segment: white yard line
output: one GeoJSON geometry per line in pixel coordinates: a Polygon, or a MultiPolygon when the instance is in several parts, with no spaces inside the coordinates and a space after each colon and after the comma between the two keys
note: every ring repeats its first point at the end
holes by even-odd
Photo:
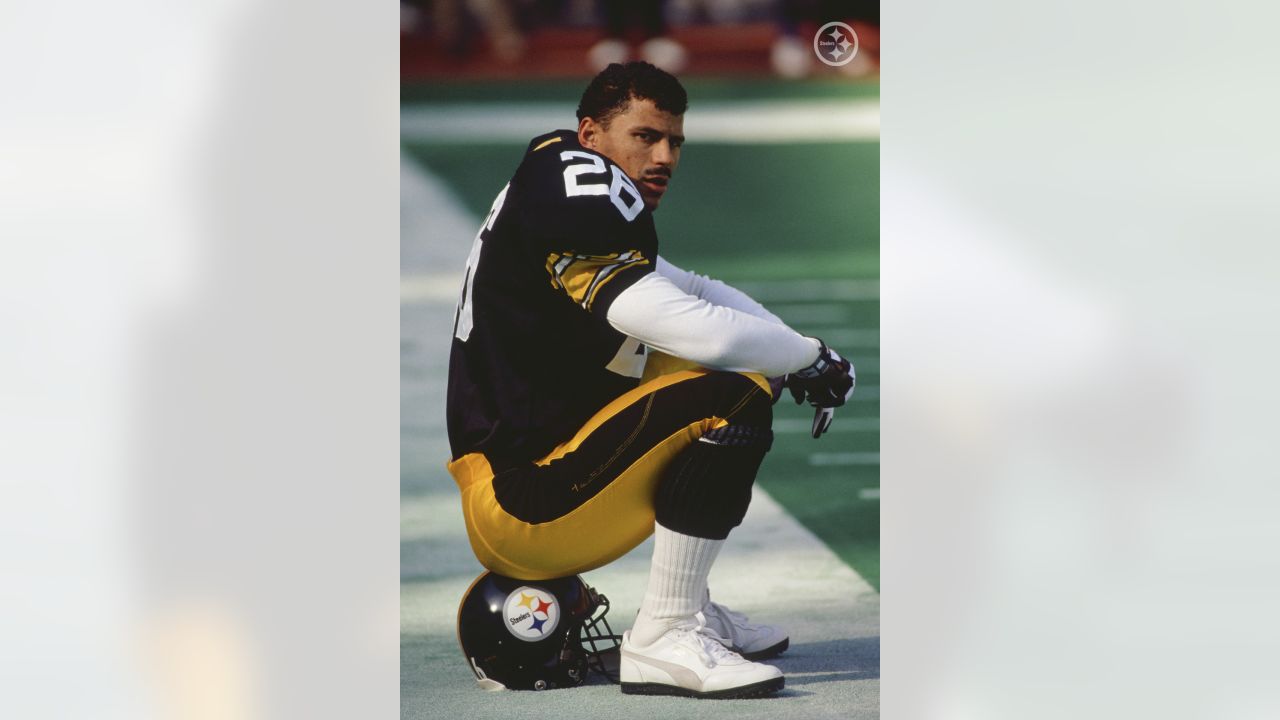
{"type": "Polygon", "coordinates": [[[841,303],[819,302],[776,303],[770,309],[790,325],[836,325],[846,322],[850,314],[848,306],[841,303]]]}
{"type": "Polygon", "coordinates": [[[480,220],[469,212],[445,182],[419,165],[412,157],[402,152],[400,160],[401,272],[401,301],[418,302],[426,300],[455,302],[461,289],[463,268],[480,220]]]}
{"type": "Polygon", "coordinates": [[[871,373],[878,373],[880,369],[880,361],[878,357],[856,356],[847,356],[857,371],[871,373]]]}
{"type": "MultiPolygon", "coordinates": [[[[700,103],[685,118],[685,133],[690,142],[757,143],[828,142],[839,141],[878,141],[880,134],[880,105],[878,100],[791,100],[726,103],[700,103]]],[[[577,127],[572,106],[564,103],[452,103],[405,106],[401,112],[401,138],[407,141],[527,141],[550,130],[577,127]]]]}
{"type": "MultiPolygon", "coordinates": [[[[835,420],[827,433],[844,433],[877,432],[881,426],[878,418],[844,418],[837,412],[835,420]]],[[[810,434],[812,430],[812,419],[779,418],[774,420],[772,428],[774,432],[793,434],[810,434]]]]}
{"type": "Polygon", "coordinates": [[[876,452],[848,452],[826,453],[821,452],[809,454],[809,464],[813,466],[878,466],[880,462],[880,454],[876,452]]]}
{"type": "Polygon", "coordinates": [[[806,302],[819,299],[823,300],[853,302],[878,300],[880,294],[879,281],[867,279],[798,279],[781,281],[743,281],[734,283],[735,287],[762,303],[806,302]]]}
{"type": "Polygon", "coordinates": [[[402,274],[400,280],[400,298],[402,304],[413,304],[429,302],[445,302],[456,303],[459,297],[463,277],[461,272],[443,272],[439,273],[402,274]]]}
{"type": "Polygon", "coordinates": [[[847,402],[868,402],[879,401],[880,397],[880,386],[876,385],[857,385],[854,390],[853,394],[849,398],[847,402]]]}
{"type": "Polygon", "coordinates": [[[880,500],[880,488],[862,488],[858,492],[859,499],[866,500],[880,500]]]}
{"type": "Polygon", "coordinates": [[[860,329],[831,326],[829,327],[816,327],[806,328],[806,331],[817,337],[821,338],[831,346],[840,350],[853,347],[865,347],[878,348],[880,344],[880,331],[876,329],[860,329]]]}

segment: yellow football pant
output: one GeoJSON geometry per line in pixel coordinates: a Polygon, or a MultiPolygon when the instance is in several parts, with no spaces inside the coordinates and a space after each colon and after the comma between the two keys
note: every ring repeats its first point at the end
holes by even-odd
{"type": "Polygon", "coordinates": [[[563,489],[565,511],[555,517],[532,523],[515,516],[500,502],[489,461],[480,453],[468,453],[447,465],[460,490],[467,530],[474,553],[483,566],[499,574],[527,580],[540,580],[583,573],[611,562],[640,544],[654,531],[654,494],[665,469],[677,456],[708,431],[726,425],[735,413],[762,392],[769,398],[768,380],[756,373],[720,373],[699,369],[670,372],[651,379],[602,408],[574,436],[532,464],[549,472],[558,467],[583,468],[563,489]]]}

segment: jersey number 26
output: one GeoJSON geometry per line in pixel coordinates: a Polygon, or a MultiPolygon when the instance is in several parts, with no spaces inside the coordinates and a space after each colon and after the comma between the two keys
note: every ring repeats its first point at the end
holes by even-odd
{"type": "Polygon", "coordinates": [[[638,190],[630,179],[615,165],[610,165],[608,171],[603,160],[599,156],[579,151],[565,151],[560,153],[561,160],[567,162],[575,160],[581,161],[566,166],[564,170],[564,180],[566,195],[570,197],[586,195],[608,195],[612,203],[621,213],[627,222],[631,222],[643,210],[643,200],[638,190]],[[611,173],[611,183],[584,183],[579,180],[584,175],[603,175],[611,173]],[[623,199],[622,195],[624,191],[630,195],[630,200],[623,199]]]}

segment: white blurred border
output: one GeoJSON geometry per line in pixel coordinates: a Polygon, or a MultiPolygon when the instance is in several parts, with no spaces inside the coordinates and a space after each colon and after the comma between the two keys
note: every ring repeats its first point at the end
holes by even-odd
{"type": "MultiPolygon", "coordinates": [[[[0,310],[5,350],[0,355],[0,565],[6,569],[0,616],[0,717],[390,717],[397,702],[397,9],[390,6],[228,1],[193,4],[8,4],[0,24],[0,310]]],[[[1266,718],[1280,708],[1273,658],[1280,640],[1273,393],[1276,237],[1276,10],[1272,5],[1133,2],[1035,5],[1009,2],[886,4],[883,17],[883,554],[886,717],[1109,717],[1266,718]]]]}
{"type": "Polygon", "coordinates": [[[893,718],[1259,718],[1280,716],[1280,684],[1275,681],[1280,562],[1273,432],[1277,238],[1276,181],[1275,6],[1241,2],[1216,5],[1134,1],[1062,4],[910,2],[884,5],[882,92],[882,447],[884,715],[893,718]]]}
{"type": "Polygon", "coordinates": [[[397,706],[398,362],[398,9],[392,6],[221,0],[198,3],[16,3],[0,13],[0,324],[4,337],[0,374],[0,566],[6,570],[0,597],[0,717],[45,717],[391,717],[397,706]]]}

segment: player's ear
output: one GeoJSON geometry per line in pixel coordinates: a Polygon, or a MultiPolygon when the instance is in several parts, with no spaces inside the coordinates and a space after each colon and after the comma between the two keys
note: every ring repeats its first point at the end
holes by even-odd
{"type": "Polygon", "coordinates": [[[590,117],[585,117],[580,120],[578,131],[578,140],[580,145],[585,148],[596,149],[596,140],[601,127],[590,117]]]}

